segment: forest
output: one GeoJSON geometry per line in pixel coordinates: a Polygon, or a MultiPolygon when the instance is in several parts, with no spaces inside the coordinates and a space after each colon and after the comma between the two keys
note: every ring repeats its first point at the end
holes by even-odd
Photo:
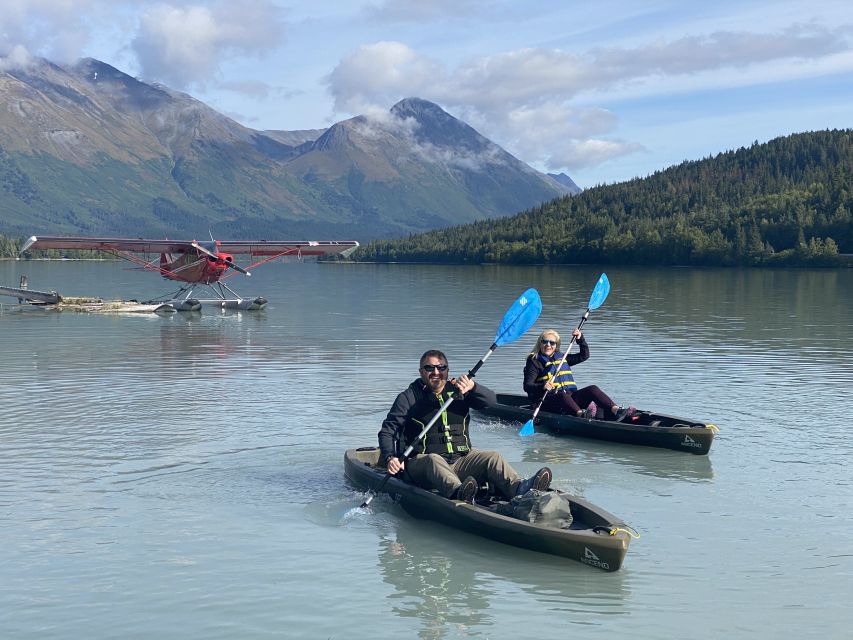
{"type": "MultiPolygon", "coordinates": [[[[373,241],[350,257],[357,261],[391,262],[545,264],[619,264],[707,266],[850,266],[853,239],[853,129],[794,134],[696,161],[687,161],[644,178],[590,188],[578,194],[559,198],[508,218],[492,219],[397,239],[373,241]]],[[[0,257],[16,257],[25,239],[0,235],[0,257]]],[[[33,252],[33,257],[94,257],[94,252],[33,252]]]]}
{"type": "Polygon", "coordinates": [[[687,161],[644,178],[590,188],[576,195],[562,197],[509,218],[493,219],[393,240],[373,241],[352,256],[359,261],[537,264],[593,263],[600,264],[751,266],[832,266],[851,263],[844,253],[853,253],[853,129],[796,134],[696,161],[687,161]]]}
{"type": "MultiPolygon", "coordinates": [[[[115,256],[101,251],[79,250],[61,250],[51,249],[49,250],[36,250],[28,251],[24,258],[58,259],[62,258],[77,259],[96,259],[117,260],[115,256]]],[[[26,238],[18,238],[0,234],[0,259],[9,259],[19,257],[20,248],[24,245],[26,238]]]]}

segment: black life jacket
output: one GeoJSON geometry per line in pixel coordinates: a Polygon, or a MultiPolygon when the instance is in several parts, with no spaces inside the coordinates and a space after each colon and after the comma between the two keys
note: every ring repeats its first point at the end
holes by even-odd
{"type": "Polygon", "coordinates": [[[411,444],[433,417],[443,403],[452,396],[456,398],[422,438],[413,444],[413,454],[434,453],[447,455],[460,454],[467,454],[471,447],[468,435],[469,414],[467,404],[463,401],[458,391],[449,384],[438,397],[428,387],[417,400],[408,413],[403,432],[405,446],[411,444]]]}

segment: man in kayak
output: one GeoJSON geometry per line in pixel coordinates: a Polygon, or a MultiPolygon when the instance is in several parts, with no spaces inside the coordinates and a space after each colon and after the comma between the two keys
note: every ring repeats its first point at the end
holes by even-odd
{"type": "Polygon", "coordinates": [[[477,450],[471,447],[469,432],[469,408],[482,408],[497,403],[494,392],[465,375],[448,380],[449,370],[445,353],[430,349],[421,356],[419,367],[420,376],[398,395],[378,433],[381,458],[390,474],[395,475],[404,470],[411,480],[419,486],[437,489],[444,497],[472,502],[480,485],[485,482],[508,499],[525,493],[531,489],[548,490],[552,475],[550,469],[543,467],[531,478],[523,479],[498,452],[477,450]],[[414,443],[413,456],[401,461],[400,453],[414,441],[444,403],[452,396],[453,401],[423,437],[414,443]]]}
{"type": "Polygon", "coordinates": [[[525,366],[523,388],[534,406],[544,399],[542,408],[549,412],[588,418],[596,418],[599,408],[603,413],[603,417],[620,422],[637,412],[633,406],[623,408],[616,404],[596,384],[579,389],[573,377],[571,366],[589,359],[589,347],[580,329],[575,329],[572,334],[579,347],[579,354],[568,354],[557,371],[557,367],[564,355],[560,350],[561,338],[555,330],[547,329],[540,334],[533,351],[528,355],[525,366]]]}

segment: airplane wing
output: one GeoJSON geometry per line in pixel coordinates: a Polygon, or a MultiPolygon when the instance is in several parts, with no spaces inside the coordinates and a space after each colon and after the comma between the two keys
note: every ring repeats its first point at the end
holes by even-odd
{"type": "Polygon", "coordinates": [[[340,254],[345,257],[351,254],[360,244],[355,241],[218,241],[219,249],[224,252],[236,254],[249,254],[256,256],[298,255],[305,256],[314,256],[340,254]]]}
{"type": "Polygon", "coordinates": [[[101,250],[105,251],[116,250],[137,253],[175,253],[192,249],[192,241],[154,240],[140,239],[85,237],[36,236],[32,236],[23,244],[20,253],[30,249],[65,249],[88,250],[101,250]]]}
{"type": "MultiPolygon", "coordinates": [[[[192,249],[196,241],[84,237],[31,236],[21,248],[21,252],[31,249],[47,249],[114,250],[137,253],[175,253],[192,249]]],[[[221,241],[217,243],[220,251],[236,254],[249,254],[255,256],[267,256],[290,255],[313,256],[340,254],[348,257],[360,244],[354,241],[261,241],[221,241]]]]}

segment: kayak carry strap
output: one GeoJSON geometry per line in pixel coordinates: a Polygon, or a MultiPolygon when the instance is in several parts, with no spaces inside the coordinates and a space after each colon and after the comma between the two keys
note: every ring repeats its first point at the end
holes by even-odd
{"type": "Polygon", "coordinates": [[[620,523],[616,526],[611,527],[599,526],[593,527],[593,531],[597,533],[606,533],[611,536],[615,536],[620,530],[635,539],[640,539],[640,534],[632,527],[624,523],[620,523]]]}

